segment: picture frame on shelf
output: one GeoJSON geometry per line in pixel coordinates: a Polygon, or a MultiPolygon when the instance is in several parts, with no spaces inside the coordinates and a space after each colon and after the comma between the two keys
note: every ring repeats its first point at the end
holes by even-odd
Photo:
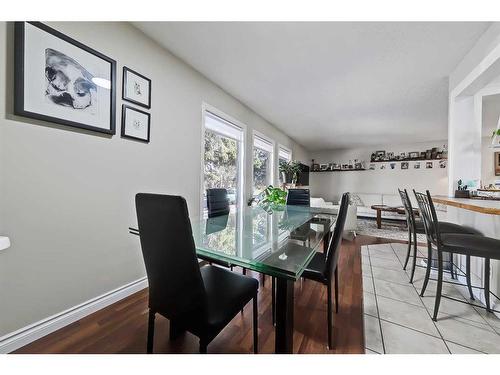
{"type": "Polygon", "coordinates": [[[416,169],[420,169],[421,165],[420,162],[415,162],[413,166],[415,170],[416,169]]]}
{"type": "Polygon", "coordinates": [[[494,152],[494,168],[495,176],[500,176],[500,152],[494,152]]]}
{"type": "Polygon", "coordinates": [[[143,75],[131,69],[124,65],[123,70],[122,95],[123,100],[127,101],[142,107],[149,109],[151,108],[151,89],[152,83],[150,79],[143,75]]]}
{"type": "Polygon", "coordinates": [[[426,164],[426,169],[432,169],[433,167],[433,162],[431,161],[427,161],[426,164]]]}
{"type": "Polygon", "coordinates": [[[116,98],[116,61],[84,44],[40,22],[16,22],[14,28],[15,61],[14,80],[14,113],[17,115],[67,126],[111,135],[115,134],[116,98]]]}
{"type": "Polygon", "coordinates": [[[409,169],[409,163],[407,161],[403,161],[402,163],[401,161],[401,168],[402,170],[406,170],[409,169]]]}
{"type": "Polygon", "coordinates": [[[440,159],[438,164],[440,169],[446,168],[447,164],[447,161],[442,159],[440,159]]]}
{"type": "Polygon", "coordinates": [[[122,106],[122,114],[121,135],[123,138],[127,138],[148,143],[150,142],[150,125],[151,117],[149,113],[128,105],[124,104],[122,106]]]}

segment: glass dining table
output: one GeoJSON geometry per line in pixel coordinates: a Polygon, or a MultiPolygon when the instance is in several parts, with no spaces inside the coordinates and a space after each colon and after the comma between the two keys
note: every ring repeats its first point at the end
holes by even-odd
{"type": "MultiPolygon", "coordinates": [[[[335,223],[337,211],[333,209],[301,206],[284,206],[271,210],[257,206],[238,209],[226,215],[209,218],[205,217],[191,218],[192,231],[197,254],[202,259],[234,266],[240,266],[276,278],[276,316],[275,353],[292,353],[293,339],[294,282],[300,278],[316,251],[325,251],[330,237],[331,229],[335,223]]],[[[129,228],[131,234],[139,234],[137,229],[129,228]]]]}
{"type": "Polygon", "coordinates": [[[223,262],[230,265],[239,266],[276,278],[276,328],[275,353],[292,353],[293,345],[293,330],[294,282],[300,278],[316,251],[325,251],[336,216],[336,210],[298,206],[288,206],[273,210],[265,210],[259,206],[255,207],[246,207],[226,215],[210,218],[191,219],[192,229],[197,253],[203,260],[223,262]],[[323,249],[319,248],[323,243],[323,249]]]}

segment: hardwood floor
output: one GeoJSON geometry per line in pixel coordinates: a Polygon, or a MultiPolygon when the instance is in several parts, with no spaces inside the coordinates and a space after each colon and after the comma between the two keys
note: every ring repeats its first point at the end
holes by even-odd
{"type": "MultiPolygon", "coordinates": [[[[359,235],[354,241],[343,241],[339,263],[339,285],[340,311],[334,318],[335,329],[334,334],[336,349],[331,351],[327,351],[326,300],[326,287],[312,281],[297,281],[295,287],[295,312],[294,353],[364,353],[362,284],[360,246],[368,244],[375,244],[397,241],[359,235]]],[[[131,296],[19,349],[16,353],[146,353],[147,320],[147,288],[131,296]]],[[[252,353],[252,307],[250,302],[245,308],[243,313],[235,317],[231,322],[208,347],[208,353],[252,353]]],[[[198,338],[188,333],[173,341],[168,340],[169,322],[157,314],[154,349],[154,353],[198,353],[198,338]]],[[[271,285],[270,278],[266,277],[265,287],[260,286],[258,303],[259,309],[259,353],[274,353],[274,328],[271,322],[271,285]]],[[[252,276],[261,279],[262,275],[249,272],[252,276]]]]}

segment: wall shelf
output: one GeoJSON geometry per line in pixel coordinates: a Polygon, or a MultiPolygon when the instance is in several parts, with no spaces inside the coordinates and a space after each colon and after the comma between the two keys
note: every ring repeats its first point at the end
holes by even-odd
{"type": "Polygon", "coordinates": [[[416,159],[398,160],[380,161],[370,161],[366,162],[367,164],[374,163],[383,163],[402,162],[419,162],[434,161],[439,160],[437,161],[443,160],[447,160],[447,158],[435,158],[433,159],[416,159]]]}
{"type": "Polygon", "coordinates": [[[345,172],[362,171],[366,171],[366,169],[344,169],[342,170],[319,170],[315,171],[311,170],[310,173],[317,173],[334,172],[345,172]]]}

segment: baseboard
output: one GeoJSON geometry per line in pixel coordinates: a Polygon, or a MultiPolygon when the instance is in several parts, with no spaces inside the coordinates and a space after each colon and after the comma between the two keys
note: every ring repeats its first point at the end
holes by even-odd
{"type": "Polygon", "coordinates": [[[51,333],[89,315],[147,287],[148,286],[147,277],[142,278],[127,284],[59,313],[25,327],[1,337],[0,338],[0,353],[9,353],[51,333]]]}

